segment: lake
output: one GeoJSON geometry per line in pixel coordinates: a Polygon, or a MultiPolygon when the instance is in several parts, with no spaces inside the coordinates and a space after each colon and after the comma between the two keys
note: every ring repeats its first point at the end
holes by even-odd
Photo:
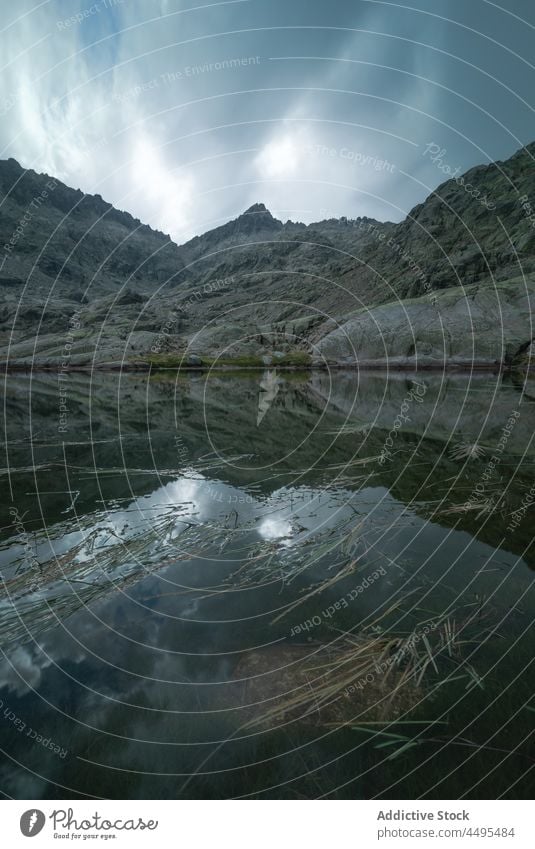
{"type": "Polygon", "coordinates": [[[535,758],[533,684],[535,387],[509,376],[486,374],[311,372],[128,373],[12,374],[4,379],[5,436],[0,557],[0,738],[4,792],[15,798],[498,798],[532,798],[535,758]]]}

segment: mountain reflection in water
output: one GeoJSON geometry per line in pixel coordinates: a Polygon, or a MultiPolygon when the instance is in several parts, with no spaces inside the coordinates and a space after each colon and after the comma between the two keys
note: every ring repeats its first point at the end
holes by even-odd
{"type": "Polygon", "coordinates": [[[269,372],[263,373],[166,375],[69,375],[67,433],[58,431],[58,385],[54,375],[17,375],[5,379],[6,442],[3,475],[0,618],[3,785],[14,798],[109,797],[157,798],[255,796],[261,798],[471,796],[492,799],[515,782],[515,796],[530,795],[528,774],[535,755],[528,742],[535,714],[526,707],[533,689],[525,670],[533,655],[528,630],[533,618],[533,401],[529,391],[500,376],[269,372]],[[507,776],[497,768],[506,757],[507,776]]]}

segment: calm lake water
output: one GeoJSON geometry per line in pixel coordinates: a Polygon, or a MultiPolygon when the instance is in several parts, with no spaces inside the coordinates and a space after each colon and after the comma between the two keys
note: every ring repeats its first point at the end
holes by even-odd
{"type": "Polygon", "coordinates": [[[535,388],[498,375],[266,373],[71,375],[59,384],[56,375],[11,375],[4,382],[5,440],[0,558],[0,701],[1,791],[17,798],[421,798],[532,798],[535,761],[533,681],[534,456],[535,388]]]}

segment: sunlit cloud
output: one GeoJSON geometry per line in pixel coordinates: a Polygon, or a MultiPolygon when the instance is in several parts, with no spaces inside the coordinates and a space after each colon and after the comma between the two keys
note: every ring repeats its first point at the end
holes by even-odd
{"type": "Polygon", "coordinates": [[[303,148],[300,149],[295,139],[288,135],[279,139],[275,138],[262,148],[256,160],[256,165],[261,177],[273,178],[290,177],[297,173],[299,164],[303,157],[303,148]]]}
{"type": "Polygon", "coordinates": [[[282,517],[271,516],[273,517],[264,518],[258,527],[258,531],[261,537],[266,540],[274,540],[288,537],[292,531],[291,523],[282,517]]]}
{"type": "Polygon", "coordinates": [[[195,182],[192,174],[178,172],[176,176],[155,143],[142,136],[134,145],[130,168],[129,182],[133,188],[132,203],[139,208],[143,204],[147,215],[153,226],[178,238],[195,234],[191,231],[192,207],[195,195],[195,182]]]}

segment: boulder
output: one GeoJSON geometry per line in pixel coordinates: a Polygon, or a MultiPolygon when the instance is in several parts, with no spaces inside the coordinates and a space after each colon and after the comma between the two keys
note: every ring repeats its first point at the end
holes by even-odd
{"type": "Polygon", "coordinates": [[[355,312],[346,322],[318,341],[317,349],[328,363],[380,367],[486,366],[512,362],[518,352],[526,348],[532,337],[532,312],[535,305],[535,282],[517,279],[483,288],[477,284],[447,290],[418,298],[395,302],[355,312]]]}

